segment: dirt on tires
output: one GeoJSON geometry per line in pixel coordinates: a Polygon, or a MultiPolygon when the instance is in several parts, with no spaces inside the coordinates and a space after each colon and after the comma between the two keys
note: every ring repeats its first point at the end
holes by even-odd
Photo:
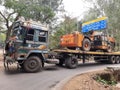
{"type": "Polygon", "coordinates": [[[97,73],[98,74],[109,73],[107,71],[101,70],[102,71],[98,71],[86,73],[78,75],[69,80],[62,88],[61,90],[120,90],[120,88],[115,86],[105,85],[96,81],[97,80],[93,79],[94,75],[95,77],[97,73]]]}

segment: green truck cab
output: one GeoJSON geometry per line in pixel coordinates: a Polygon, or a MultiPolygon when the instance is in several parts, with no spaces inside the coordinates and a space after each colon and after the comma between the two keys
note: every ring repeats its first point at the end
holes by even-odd
{"type": "Polygon", "coordinates": [[[48,47],[48,42],[49,44],[48,38],[49,30],[44,26],[40,24],[35,24],[34,22],[34,24],[30,22],[26,22],[16,21],[13,26],[13,27],[9,40],[6,41],[5,51],[4,58],[4,63],[5,67],[7,67],[10,61],[11,62],[17,62],[19,66],[25,70],[27,72],[36,72],[42,70],[43,66],[44,68],[44,64],[45,62],[52,63],[57,63],[57,59],[56,61],[48,59],[49,50],[48,47]],[[7,62],[7,66],[6,64],[7,62]]]}

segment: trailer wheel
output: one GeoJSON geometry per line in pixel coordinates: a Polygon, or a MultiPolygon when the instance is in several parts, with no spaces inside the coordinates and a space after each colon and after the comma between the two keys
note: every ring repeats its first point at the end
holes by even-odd
{"type": "Polygon", "coordinates": [[[60,58],[59,61],[59,63],[55,65],[59,66],[63,66],[64,62],[65,62],[64,58],[60,58]]]}
{"type": "Polygon", "coordinates": [[[84,38],[82,46],[82,49],[85,51],[90,51],[91,47],[91,43],[89,39],[88,38],[84,38]]]}
{"type": "Polygon", "coordinates": [[[42,63],[40,58],[36,56],[32,56],[28,58],[24,63],[24,70],[27,72],[34,73],[32,72],[37,72],[41,70],[42,70],[42,63]]]}
{"type": "Polygon", "coordinates": [[[111,56],[110,58],[110,62],[111,64],[115,64],[116,61],[115,56],[111,56]]]}
{"type": "Polygon", "coordinates": [[[67,57],[65,61],[65,66],[68,68],[73,69],[77,67],[78,65],[78,61],[76,57],[67,57]]]}
{"type": "Polygon", "coordinates": [[[118,55],[115,59],[116,61],[115,62],[116,64],[120,63],[120,57],[118,55]]]}

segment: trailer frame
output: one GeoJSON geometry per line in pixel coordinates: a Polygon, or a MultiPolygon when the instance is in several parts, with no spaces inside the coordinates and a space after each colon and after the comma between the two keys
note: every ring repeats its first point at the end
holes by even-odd
{"type": "Polygon", "coordinates": [[[65,67],[72,69],[77,67],[78,65],[79,58],[80,59],[82,59],[83,64],[85,63],[87,58],[93,57],[93,59],[95,62],[106,63],[112,64],[116,64],[120,63],[120,51],[110,52],[95,51],[85,51],[77,50],[63,49],[54,49],[56,50],[52,50],[57,53],[59,61],[59,64],[57,65],[62,66],[64,63],[65,65],[65,67]]]}

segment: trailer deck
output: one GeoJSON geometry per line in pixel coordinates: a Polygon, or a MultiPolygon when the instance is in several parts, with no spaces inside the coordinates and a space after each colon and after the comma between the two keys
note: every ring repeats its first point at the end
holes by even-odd
{"type": "Polygon", "coordinates": [[[54,52],[61,53],[67,53],[71,54],[69,53],[74,54],[78,54],[83,55],[81,54],[90,55],[120,55],[120,51],[112,52],[105,52],[91,51],[85,51],[77,50],[63,49],[57,49],[53,50],[54,52]]]}
{"type": "Polygon", "coordinates": [[[102,52],[94,51],[85,51],[77,50],[63,49],[56,49],[52,51],[56,52],[59,56],[61,56],[59,59],[59,64],[61,65],[65,64],[66,67],[71,68],[76,68],[78,63],[78,59],[80,59],[84,62],[82,63],[85,63],[86,59],[92,57],[93,57],[93,60],[97,62],[104,63],[116,64],[120,63],[120,51],[112,52],[104,52],[100,51],[102,52]]]}

